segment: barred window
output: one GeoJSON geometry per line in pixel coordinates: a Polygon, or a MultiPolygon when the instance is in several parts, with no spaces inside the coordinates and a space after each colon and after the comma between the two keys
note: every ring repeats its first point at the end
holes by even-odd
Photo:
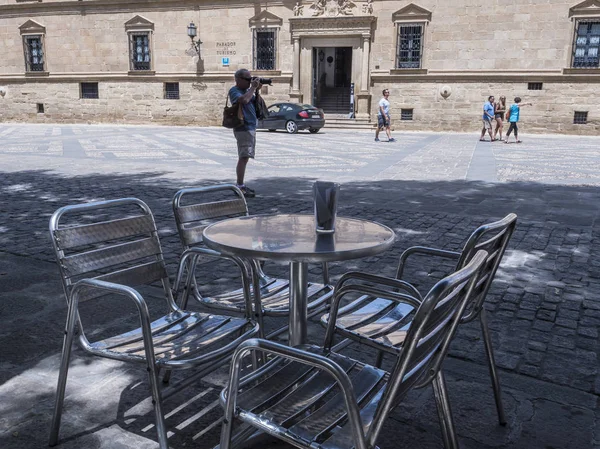
{"type": "Polygon", "coordinates": [[[410,109],[401,109],[401,120],[413,120],[413,110],[412,108],[410,109]]]}
{"type": "Polygon", "coordinates": [[[424,28],[423,24],[408,24],[400,23],[398,26],[398,32],[396,66],[398,68],[421,68],[421,64],[423,43],[423,34],[424,28]]]}
{"type": "Polygon", "coordinates": [[[29,35],[24,37],[25,59],[27,72],[40,72],[44,71],[44,53],[41,35],[29,35]]]}
{"type": "Polygon", "coordinates": [[[529,83],[528,84],[528,90],[542,90],[543,88],[543,83],[539,82],[531,82],[529,83]]]}
{"type": "Polygon", "coordinates": [[[586,111],[575,111],[574,114],[574,118],[573,123],[576,124],[587,124],[588,116],[588,112],[586,111]]]}
{"type": "Polygon", "coordinates": [[[600,21],[580,21],[577,24],[573,45],[573,58],[572,67],[577,68],[598,68],[600,60],[600,21]]]}
{"type": "Polygon", "coordinates": [[[130,33],[130,57],[131,65],[130,63],[131,70],[151,70],[150,32],[139,32],[137,33],[130,33]]]}
{"type": "Polygon", "coordinates": [[[164,84],[164,98],[167,99],[174,99],[176,100],[180,99],[179,87],[179,83],[177,82],[168,82],[164,84]]]}
{"type": "Polygon", "coordinates": [[[276,70],[276,44],[277,30],[273,28],[269,29],[260,29],[254,28],[253,49],[253,70],[276,70]]]}
{"type": "Polygon", "coordinates": [[[80,85],[80,97],[83,99],[99,99],[98,82],[81,82],[80,85]]]}

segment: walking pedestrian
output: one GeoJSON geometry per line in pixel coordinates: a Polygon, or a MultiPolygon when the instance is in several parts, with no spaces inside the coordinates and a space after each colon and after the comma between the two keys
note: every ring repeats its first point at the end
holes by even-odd
{"type": "Polygon", "coordinates": [[[508,120],[510,124],[508,130],[506,134],[506,138],[505,143],[508,144],[509,142],[509,136],[514,129],[514,134],[516,143],[521,143],[518,137],[518,129],[517,124],[519,120],[520,116],[520,108],[524,106],[532,106],[532,103],[528,103],[520,104],[522,100],[520,97],[515,97],[514,104],[511,105],[507,115],[508,120]]]}
{"type": "Polygon", "coordinates": [[[504,116],[506,112],[506,96],[500,96],[499,101],[495,103],[494,107],[495,109],[495,120],[496,124],[493,137],[493,141],[499,140],[503,140],[502,136],[504,116]],[[499,139],[496,137],[499,132],[499,139]]]}
{"type": "Polygon", "coordinates": [[[244,180],[246,168],[249,159],[255,157],[257,119],[256,110],[256,95],[262,86],[257,78],[252,78],[251,73],[246,69],[240,69],[235,72],[235,85],[229,91],[229,96],[231,104],[239,103],[243,113],[244,121],[243,125],[233,130],[237,143],[238,153],[238,162],[236,167],[237,185],[245,196],[250,198],[255,196],[255,191],[244,184],[244,180]]]}
{"type": "Polygon", "coordinates": [[[481,132],[480,141],[485,141],[484,137],[487,130],[492,142],[494,139],[492,133],[492,121],[494,118],[494,96],[489,96],[488,101],[484,103],[483,110],[483,127],[481,132]]]}
{"type": "Polygon", "coordinates": [[[392,138],[390,128],[391,123],[390,110],[390,103],[388,99],[390,94],[388,89],[384,89],[382,92],[383,96],[379,102],[378,109],[378,124],[375,137],[375,142],[380,142],[379,135],[380,131],[385,129],[386,134],[388,138],[388,142],[395,142],[397,139],[392,138]]]}

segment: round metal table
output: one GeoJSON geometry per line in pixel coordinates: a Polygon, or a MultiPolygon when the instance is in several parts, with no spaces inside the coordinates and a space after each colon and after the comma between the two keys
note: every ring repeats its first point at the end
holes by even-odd
{"type": "Polygon", "coordinates": [[[365,220],[337,217],[334,234],[316,234],[314,215],[275,214],[242,217],[225,220],[208,226],[203,233],[203,240],[208,247],[228,255],[263,260],[271,260],[290,263],[290,293],[289,344],[294,346],[306,343],[307,327],[307,264],[347,260],[370,256],[383,252],[393,244],[395,235],[392,229],[378,223],[365,220]]]}

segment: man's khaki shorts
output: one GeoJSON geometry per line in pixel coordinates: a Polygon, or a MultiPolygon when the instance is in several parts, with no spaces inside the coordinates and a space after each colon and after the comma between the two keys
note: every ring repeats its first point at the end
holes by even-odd
{"type": "Polygon", "coordinates": [[[236,139],[238,148],[238,157],[244,157],[255,158],[256,130],[244,130],[242,131],[234,131],[234,135],[236,139]]]}
{"type": "Polygon", "coordinates": [[[492,129],[492,125],[490,120],[483,119],[483,126],[486,130],[490,130],[492,129]]]}

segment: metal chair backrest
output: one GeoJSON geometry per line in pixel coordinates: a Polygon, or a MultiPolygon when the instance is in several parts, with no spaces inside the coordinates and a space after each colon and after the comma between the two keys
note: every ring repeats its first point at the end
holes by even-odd
{"type": "MultiPolygon", "coordinates": [[[[133,198],[124,198],[62,207],[53,214],[50,221],[50,232],[61,275],[64,291],[68,302],[72,285],[82,278],[92,278],[135,287],[153,284],[160,281],[168,303],[174,306],[169,280],[154,218],[149,208],[143,201],[133,198]]],[[[87,290],[80,295],[81,302],[104,295],[100,290],[87,290]]]]}
{"type": "Polygon", "coordinates": [[[202,233],[206,226],[222,219],[244,216],[248,216],[248,208],[243,194],[239,188],[231,184],[183,189],[177,192],[173,200],[173,209],[180,238],[185,250],[202,242],[202,233]],[[232,192],[234,196],[220,201],[199,202],[201,198],[217,192],[232,192]]]}
{"type": "Polygon", "coordinates": [[[479,272],[488,256],[487,252],[482,250],[477,252],[465,267],[437,282],[426,296],[417,310],[407,334],[403,349],[398,356],[394,367],[390,374],[389,383],[384,393],[367,436],[370,447],[374,447],[378,435],[388,415],[412,387],[426,385],[436,377],[448,350],[449,345],[476,284],[479,272]]]}
{"type": "Polygon", "coordinates": [[[479,250],[487,250],[488,256],[481,271],[473,293],[462,320],[463,323],[469,322],[478,317],[497,270],[504,254],[511,236],[516,226],[517,217],[513,212],[502,219],[492,223],[482,225],[473,232],[466,243],[457,264],[456,269],[458,270],[466,266],[479,250]]]}

